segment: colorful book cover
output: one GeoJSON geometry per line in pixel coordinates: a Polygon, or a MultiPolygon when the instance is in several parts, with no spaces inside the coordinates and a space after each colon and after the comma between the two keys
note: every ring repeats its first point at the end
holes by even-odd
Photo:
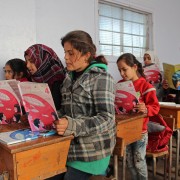
{"type": "Polygon", "coordinates": [[[28,116],[28,120],[32,131],[44,131],[53,129],[54,125],[53,122],[58,119],[58,118],[51,92],[47,83],[43,83],[23,82],[19,82],[18,85],[21,95],[24,107],[26,112],[28,116]]]}
{"type": "Polygon", "coordinates": [[[17,143],[26,141],[30,140],[37,139],[39,135],[39,132],[33,132],[29,129],[20,129],[22,130],[17,130],[13,131],[5,132],[0,133],[0,142],[5,144],[9,145],[17,143]]]}
{"type": "Polygon", "coordinates": [[[5,124],[18,123],[20,122],[21,112],[20,100],[17,96],[13,89],[11,87],[9,83],[11,81],[7,80],[3,80],[5,81],[0,81],[0,124],[5,124]]]}
{"type": "Polygon", "coordinates": [[[180,85],[180,64],[175,65],[164,63],[163,62],[164,78],[166,80],[167,80],[169,87],[173,89],[178,89],[178,88],[180,85]]]}
{"type": "Polygon", "coordinates": [[[115,109],[118,115],[119,114],[126,114],[136,112],[136,110],[134,110],[134,104],[135,106],[138,102],[138,98],[139,99],[136,91],[135,90],[134,86],[132,81],[123,81],[125,82],[120,82],[116,84],[115,102],[115,109]]]}
{"type": "Polygon", "coordinates": [[[157,83],[161,83],[162,81],[162,74],[159,68],[156,64],[152,64],[152,65],[144,67],[144,73],[146,77],[147,82],[151,83],[152,85],[157,83]]]}

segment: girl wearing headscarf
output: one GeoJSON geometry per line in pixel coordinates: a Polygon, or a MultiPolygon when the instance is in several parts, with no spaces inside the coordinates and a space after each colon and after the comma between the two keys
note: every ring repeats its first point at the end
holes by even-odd
{"type": "Polygon", "coordinates": [[[61,61],[55,52],[49,47],[45,45],[41,44],[34,44],[27,49],[24,54],[28,71],[31,81],[41,83],[46,83],[49,85],[55,105],[56,109],[59,110],[60,108],[61,98],[60,91],[61,85],[64,79],[65,75],[65,70],[61,61]]]}
{"type": "MultiPolygon", "coordinates": [[[[169,86],[166,79],[162,80],[161,82],[153,84],[156,89],[156,94],[158,98],[159,101],[175,101],[175,97],[176,91],[173,89],[169,88],[169,86]]],[[[156,64],[161,72],[161,67],[160,62],[155,52],[153,51],[148,50],[148,52],[147,50],[144,54],[143,60],[144,58],[144,64],[143,68],[145,68],[154,64],[156,64]]]]}
{"type": "Polygon", "coordinates": [[[162,93],[163,95],[162,79],[162,73],[159,59],[158,58],[154,51],[151,51],[149,50],[145,52],[144,55],[143,59],[144,61],[144,67],[143,65],[144,71],[146,67],[147,69],[149,66],[156,65],[156,67],[155,67],[159,72],[159,74],[157,82],[150,82],[156,89],[156,94],[159,101],[162,101],[163,97],[162,93]]]}

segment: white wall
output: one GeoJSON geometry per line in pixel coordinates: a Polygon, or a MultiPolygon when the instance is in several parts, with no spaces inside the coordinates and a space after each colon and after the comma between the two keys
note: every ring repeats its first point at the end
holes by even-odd
{"type": "MultiPolygon", "coordinates": [[[[16,57],[23,58],[24,52],[29,46],[35,43],[43,43],[53,48],[62,60],[64,62],[63,58],[64,56],[63,49],[60,43],[60,38],[71,30],[80,29],[87,31],[93,38],[96,44],[98,44],[98,37],[97,24],[98,26],[97,10],[98,0],[22,0],[0,0],[0,79],[3,79],[3,71],[1,71],[6,61],[16,57]]],[[[161,61],[175,64],[179,63],[180,55],[180,40],[179,36],[180,28],[180,21],[178,21],[178,17],[180,17],[180,13],[179,9],[180,5],[180,0],[174,0],[170,1],[168,0],[115,0],[114,2],[142,9],[140,10],[146,10],[153,13],[154,29],[154,47],[161,61]]],[[[120,77],[115,63],[109,63],[109,70],[117,81],[120,77]]],[[[107,60],[111,61],[113,60],[109,59],[107,60]]]]}

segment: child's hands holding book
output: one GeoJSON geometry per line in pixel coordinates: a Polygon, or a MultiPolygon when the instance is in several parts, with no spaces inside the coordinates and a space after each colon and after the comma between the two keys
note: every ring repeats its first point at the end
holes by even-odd
{"type": "Polygon", "coordinates": [[[68,120],[65,118],[61,118],[61,119],[54,121],[55,126],[56,130],[59,135],[63,135],[65,132],[68,126],[68,120]]]}
{"type": "Polygon", "coordinates": [[[147,113],[147,109],[145,103],[137,103],[134,107],[134,109],[138,111],[138,113],[142,112],[143,113],[147,113]]]}

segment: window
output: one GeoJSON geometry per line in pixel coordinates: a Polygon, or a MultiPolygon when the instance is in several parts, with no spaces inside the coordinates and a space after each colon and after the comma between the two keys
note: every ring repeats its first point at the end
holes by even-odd
{"type": "Polygon", "coordinates": [[[111,56],[119,56],[123,53],[133,53],[137,57],[142,57],[144,53],[147,49],[151,48],[152,42],[149,40],[152,39],[152,24],[151,22],[152,18],[152,14],[150,13],[139,11],[115,4],[100,1],[99,4],[99,43],[100,53],[111,56]]]}

